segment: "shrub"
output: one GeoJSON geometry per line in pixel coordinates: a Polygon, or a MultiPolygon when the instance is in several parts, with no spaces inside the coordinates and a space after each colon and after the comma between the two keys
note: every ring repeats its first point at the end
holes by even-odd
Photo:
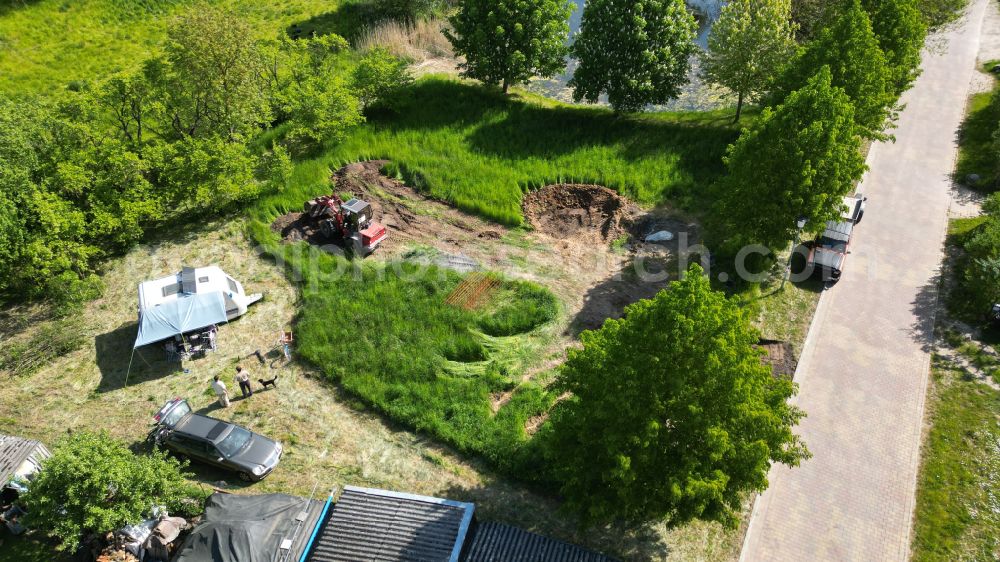
{"type": "Polygon", "coordinates": [[[387,48],[377,47],[365,54],[354,70],[352,76],[352,89],[364,108],[368,108],[377,103],[386,106],[391,106],[393,102],[392,98],[399,95],[402,90],[412,84],[413,79],[408,70],[406,61],[392,55],[387,48]]]}
{"type": "Polygon", "coordinates": [[[199,494],[186,483],[182,470],[185,465],[159,451],[144,455],[134,455],[123,442],[113,439],[106,433],[79,432],[71,435],[58,442],[53,449],[53,456],[42,462],[42,469],[22,499],[28,513],[26,520],[27,526],[38,529],[61,541],[60,550],[73,551],[85,533],[91,532],[103,534],[148,517],[152,506],[165,505],[171,513],[189,513],[192,505],[199,506],[201,502],[193,501],[199,494]]]}

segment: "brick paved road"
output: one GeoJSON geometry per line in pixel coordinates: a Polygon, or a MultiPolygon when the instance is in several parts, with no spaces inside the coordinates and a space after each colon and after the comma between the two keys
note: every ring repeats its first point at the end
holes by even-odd
{"type": "Polygon", "coordinates": [[[936,274],[941,260],[949,197],[949,178],[955,158],[954,138],[960,123],[977,54],[986,0],[974,0],[963,24],[945,35],[943,43],[924,56],[924,71],[914,88],[903,97],[907,105],[894,132],[898,142],[874,145],[869,156],[870,169],[863,188],[869,198],[866,216],[859,226],[843,279],[821,298],[796,376],[801,391],[795,402],[809,414],[798,429],[815,456],[796,470],[778,466],[770,474],[771,487],[756,502],[741,559],[747,561],[904,560],[908,558],[922,418],[929,365],[928,339],[931,333],[936,274]]]}

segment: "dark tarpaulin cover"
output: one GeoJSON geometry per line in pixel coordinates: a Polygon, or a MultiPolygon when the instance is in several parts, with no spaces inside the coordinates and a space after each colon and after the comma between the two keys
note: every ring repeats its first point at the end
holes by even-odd
{"type": "Polygon", "coordinates": [[[285,560],[297,562],[322,510],[323,502],[315,501],[284,494],[274,494],[255,496],[215,493],[207,501],[203,522],[197,526],[184,543],[173,562],[270,562],[285,560]],[[293,539],[292,547],[288,553],[279,549],[284,539],[293,539]],[[301,525],[295,520],[304,511],[308,514],[301,525]]]}

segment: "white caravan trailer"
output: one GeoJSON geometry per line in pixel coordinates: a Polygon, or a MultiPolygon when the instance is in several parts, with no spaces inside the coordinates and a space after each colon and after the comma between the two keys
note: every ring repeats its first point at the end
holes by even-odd
{"type": "Polygon", "coordinates": [[[246,294],[241,284],[215,265],[201,268],[186,267],[176,274],[158,279],[144,282],[139,285],[139,331],[134,347],[175,338],[183,338],[186,334],[208,328],[234,319],[246,313],[248,306],[263,298],[261,294],[246,294]]]}

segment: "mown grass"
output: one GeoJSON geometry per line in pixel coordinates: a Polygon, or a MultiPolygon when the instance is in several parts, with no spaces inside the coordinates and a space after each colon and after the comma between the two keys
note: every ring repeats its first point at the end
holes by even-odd
{"type": "MultiPolygon", "coordinates": [[[[956,180],[975,190],[986,193],[991,193],[997,190],[1000,179],[1000,153],[994,137],[1000,129],[1000,82],[994,81],[994,91],[974,94],[970,99],[966,117],[959,134],[959,150],[955,174],[956,180]],[[972,174],[978,175],[981,179],[974,183],[967,182],[967,177],[972,174]]],[[[988,70],[1000,62],[992,61],[983,67],[988,70]]]]}
{"type": "Polygon", "coordinates": [[[421,79],[398,104],[395,112],[370,116],[369,121],[323,155],[300,164],[296,179],[316,185],[326,182],[325,171],[357,160],[386,159],[392,161],[389,171],[407,180],[410,184],[460,208],[512,226],[523,223],[520,204],[525,191],[555,182],[595,183],[615,189],[641,203],[650,205],[669,201],[692,210],[704,202],[704,191],[722,172],[722,154],[738,133],[724,113],[663,113],[620,117],[605,109],[566,105],[525,94],[521,97],[506,97],[488,89],[436,75],[421,79]]]}
{"type": "MultiPolygon", "coordinates": [[[[73,81],[92,81],[118,71],[135,68],[146,59],[159,52],[165,33],[167,19],[197,0],[13,0],[0,4],[0,91],[10,95],[45,92],[62,88],[73,81]]],[[[282,0],[263,2],[248,0],[209,0],[213,4],[235,12],[250,22],[262,38],[272,38],[291,25],[336,10],[338,2],[331,0],[282,0]]]]}
{"type": "Polygon", "coordinates": [[[935,367],[929,406],[931,426],[924,445],[922,466],[919,474],[912,557],[913,561],[993,560],[1000,546],[1000,489],[997,485],[1000,468],[1000,393],[981,383],[967,380],[957,371],[935,367]]]}

